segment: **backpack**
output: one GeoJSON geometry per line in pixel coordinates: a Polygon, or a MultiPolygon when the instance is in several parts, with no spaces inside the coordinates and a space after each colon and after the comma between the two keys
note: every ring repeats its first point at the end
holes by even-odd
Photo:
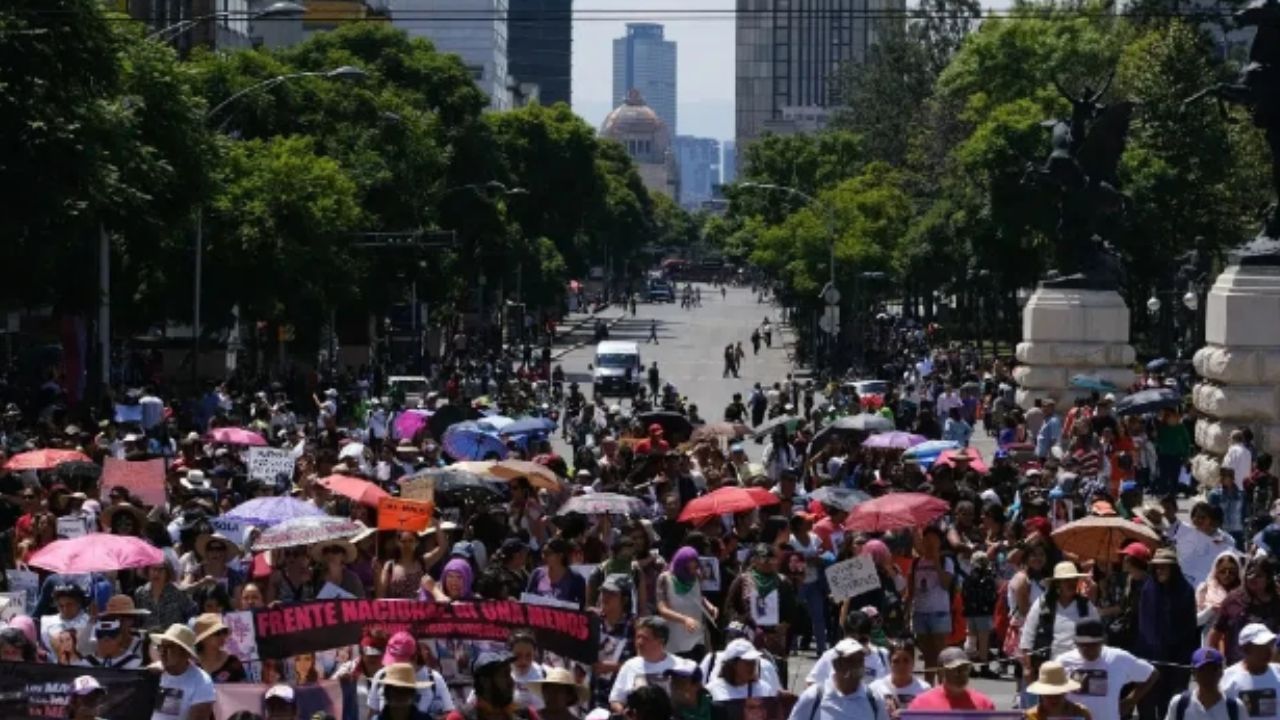
{"type": "MultiPolygon", "coordinates": [[[[1188,690],[1181,693],[1176,697],[1175,704],[1175,720],[1184,720],[1191,698],[1191,691],[1188,690]]],[[[1229,720],[1240,720],[1240,705],[1238,700],[1224,696],[1229,720]]]]}
{"type": "MultiPolygon", "coordinates": [[[[874,692],[869,689],[869,687],[863,686],[871,711],[870,720],[875,720],[879,712],[878,703],[874,692]]],[[[808,720],[816,720],[824,695],[824,689],[822,685],[818,685],[819,689],[810,713],[808,720]]],[[[1233,716],[1228,720],[1238,720],[1238,717],[1233,716]]],[[[1182,720],[1181,717],[1176,720],[1182,720]]]]}

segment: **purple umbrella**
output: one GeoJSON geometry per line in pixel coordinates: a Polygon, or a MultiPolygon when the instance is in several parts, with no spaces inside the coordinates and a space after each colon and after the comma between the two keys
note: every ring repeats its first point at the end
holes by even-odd
{"type": "Polygon", "coordinates": [[[485,432],[475,423],[466,422],[453,425],[445,433],[441,441],[444,451],[455,460],[483,460],[492,455],[500,459],[507,457],[508,451],[504,443],[496,436],[485,432]]]}
{"type": "Polygon", "coordinates": [[[272,527],[288,520],[304,517],[317,517],[327,515],[324,511],[313,505],[288,496],[256,498],[245,502],[237,506],[224,516],[229,519],[242,520],[253,526],[264,528],[272,527]]]}
{"type": "Polygon", "coordinates": [[[409,410],[399,414],[393,424],[394,434],[397,439],[411,439],[426,425],[431,413],[419,410],[409,410]]]}
{"type": "Polygon", "coordinates": [[[904,450],[927,441],[924,436],[898,431],[893,431],[870,436],[862,444],[863,448],[880,449],[897,449],[904,450]]]}

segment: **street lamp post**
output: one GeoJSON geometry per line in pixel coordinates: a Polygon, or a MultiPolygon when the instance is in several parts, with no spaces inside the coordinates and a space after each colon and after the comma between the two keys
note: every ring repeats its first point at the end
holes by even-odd
{"type": "MultiPolygon", "coordinates": [[[[266,89],[296,79],[311,77],[342,80],[357,80],[366,77],[366,72],[354,66],[341,66],[327,71],[313,71],[284,74],[269,78],[235,93],[206,112],[203,118],[206,124],[212,121],[218,113],[239,99],[253,92],[266,89]]],[[[197,209],[195,218],[196,234],[194,253],[193,312],[192,336],[193,340],[193,358],[191,375],[193,386],[198,385],[202,312],[203,248],[203,206],[197,209]]],[[[277,5],[286,5],[290,3],[277,3],[277,5]]],[[[222,124],[216,129],[221,130],[222,124]]]]}
{"type": "MultiPolygon", "coordinates": [[[[227,11],[221,11],[183,20],[158,29],[145,36],[145,40],[161,42],[168,42],[174,40],[203,23],[212,20],[230,19],[234,14],[227,11]]],[[[250,21],[274,17],[295,17],[306,13],[306,7],[294,2],[282,1],[273,3],[260,11],[246,15],[246,19],[250,21]]]]}

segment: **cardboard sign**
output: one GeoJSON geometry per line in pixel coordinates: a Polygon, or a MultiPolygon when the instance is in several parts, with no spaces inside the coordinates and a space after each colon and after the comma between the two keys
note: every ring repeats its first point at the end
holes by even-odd
{"type": "Polygon", "coordinates": [[[407,480],[400,483],[400,496],[402,499],[426,501],[434,502],[434,479],[430,477],[420,477],[407,480]]]}
{"type": "Polygon", "coordinates": [[[82,537],[88,533],[87,518],[80,515],[66,516],[57,518],[56,525],[56,532],[58,537],[64,539],[73,539],[82,537]]]}
{"type": "Polygon", "coordinates": [[[252,527],[248,522],[242,519],[219,516],[215,516],[208,519],[213,530],[227,538],[243,549],[246,545],[246,534],[252,527]]]}
{"type": "Polygon", "coordinates": [[[869,557],[861,556],[830,565],[825,571],[830,590],[831,597],[839,601],[881,588],[881,584],[873,560],[869,557]]]}
{"type": "Polygon", "coordinates": [[[766,628],[778,625],[780,618],[780,604],[779,593],[776,589],[763,596],[759,596],[754,587],[751,587],[745,595],[752,619],[756,626],[766,628]]]}
{"type": "Polygon", "coordinates": [[[140,499],[144,505],[153,506],[163,505],[165,501],[165,469],[164,460],[158,459],[143,461],[129,461],[112,458],[106,458],[101,478],[101,486],[104,491],[109,491],[118,485],[127,489],[131,495],[140,499]]]}
{"type": "Polygon", "coordinates": [[[427,529],[431,524],[435,504],[429,501],[406,500],[401,498],[383,498],[378,504],[378,529],[402,532],[421,532],[427,529]]]}
{"type": "Polygon", "coordinates": [[[23,592],[27,598],[26,605],[28,612],[34,608],[38,595],[40,584],[39,576],[36,572],[23,569],[9,569],[5,571],[6,579],[10,592],[23,592]]]}
{"type": "Polygon", "coordinates": [[[248,457],[248,477],[252,480],[275,482],[280,475],[284,475],[290,482],[294,477],[295,459],[291,451],[287,449],[264,447],[250,447],[248,457]]]}

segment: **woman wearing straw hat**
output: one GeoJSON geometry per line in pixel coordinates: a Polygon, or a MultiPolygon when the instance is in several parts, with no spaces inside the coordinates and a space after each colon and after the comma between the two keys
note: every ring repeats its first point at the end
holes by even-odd
{"type": "Polygon", "coordinates": [[[215,683],[232,683],[245,681],[247,674],[239,659],[225,650],[226,641],[229,635],[229,629],[223,622],[221,616],[215,613],[204,613],[194,620],[195,646],[200,667],[208,673],[215,683]]]}
{"type": "Polygon", "coordinates": [[[246,580],[242,572],[231,566],[231,561],[242,553],[239,544],[220,532],[202,534],[196,539],[194,549],[199,561],[191,566],[179,586],[184,590],[190,592],[196,587],[208,587],[220,584],[224,587],[229,595],[234,596],[236,591],[246,580]]]}
{"type": "Polygon", "coordinates": [[[589,689],[575,680],[572,671],[564,668],[553,668],[548,671],[544,679],[528,682],[529,687],[533,694],[542,700],[543,708],[537,712],[541,720],[578,720],[578,715],[573,712],[574,707],[587,704],[589,689]]]}
{"type": "Polygon", "coordinates": [[[99,521],[103,530],[113,535],[130,535],[140,537],[147,522],[146,513],[141,509],[129,503],[109,505],[99,516],[99,521]]]}
{"type": "Polygon", "coordinates": [[[348,565],[357,559],[357,551],[353,542],[343,539],[329,541],[314,545],[308,550],[312,559],[321,569],[323,582],[337,587],[356,598],[366,598],[366,589],[358,576],[348,565]]]}
{"type": "Polygon", "coordinates": [[[372,716],[371,720],[431,720],[433,716],[417,707],[418,691],[432,684],[419,681],[413,665],[408,663],[396,663],[386,666],[379,682],[383,692],[384,704],[381,710],[372,716]]]}
{"type": "Polygon", "coordinates": [[[1027,691],[1038,698],[1037,704],[1023,713],[1028,720],[1048,720],[1048,718],[1078,718],[1084,720],[1093,720],[1090,711],[1083,706],[1069,701],[1066,697],[1068,693],[1079,691],[1081,687],[1079,683],[1071,679],[1063,665],[1055,661],[1047,661],[1041,664],[1037,681],[1028,686],[1027,691]]]}

